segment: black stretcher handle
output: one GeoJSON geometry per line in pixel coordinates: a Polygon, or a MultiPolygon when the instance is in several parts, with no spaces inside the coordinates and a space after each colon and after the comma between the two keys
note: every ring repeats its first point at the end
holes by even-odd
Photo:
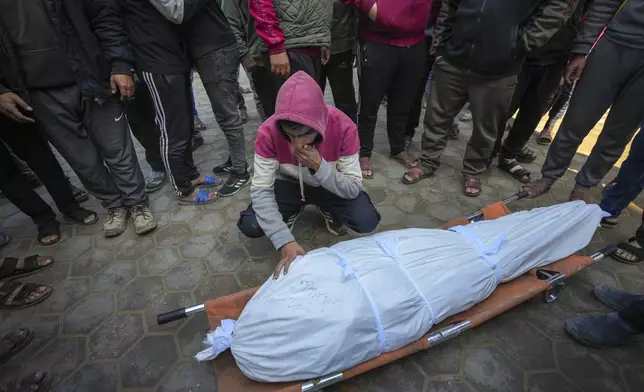
{"type": "Polygon", "coordinates": [[[157,324],[162,325],[182,319],[187,317],[186,308],[181,308],[175,310],[157,315],[157,324]]]}

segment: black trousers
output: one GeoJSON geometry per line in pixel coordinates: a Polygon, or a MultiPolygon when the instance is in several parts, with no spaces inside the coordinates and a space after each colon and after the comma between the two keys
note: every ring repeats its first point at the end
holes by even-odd
{"type": "Polygon", "coordinates": [[[619,313],[620,317],[628,322],[637,330],[642,333],[644,333],[644,300],[638,300],[629,304],[626,308],[622,309],[619,313]]]}
{"type": "Polygon", "coordinates": [[[567,171],[581,143],[610,107],[610,110],[598,139],[590,154],[575,178],[577,186],[588,188],[596,186],[616,163],[641,124],[643,115],[642,102],[642,91],[644,91],[644,50],[632,48],[616,43],[605,37],[600,39],[587,59],[587,63],[580,80],[576,84],[565,116],[549,150],[542,171],[543,179],[552,184],[567,171]]]}
{"type": "MultiPolygon", "coordinates": [[[[269,117],[274,114],[277,94],[286,79],[278,76],[272,73],[270,67],[270,57],[267,52],[262,55],[263,66],[256,66],[250,69],[253,81],[260,101],[266,116],[269,117]]],[[[315,56],[302,52],[288,50],[287,53],[290,63],[291,75],[299,71],[303,71],[310,75],[316,81],[320,80],[321,68],[320,56],[315,56]]]]}
{"type": "Polygon", "coordinates": [[[153,102],[146,84],[136,76],[135,79],[136,84],[134,96],[126,102],[125,108],[132,133],[143,147],[145,151],[146,160],[154,172],[165,172],[165,167],[160,152],[159,145],[160,133],[156,124],[156,115],[153,102]]]}
{"type": "Polygon", "coordinates": [[[191,182],[200,175],[193,161],[191,144],[192,126],[192,116],[190,92],[190,81],[189,74],[170,75],[154,74],[147,72],[141,72],[139,78],[146,84],[155,114],[155,121],[159,137],[157,145],[152,145],[153,135],[148,135],[138,140],[145,146],[146,152],[156,149],[160,154],[165,170],[177,194],[182,195],[189,195],[194,189],[191,182]]]}
{"type": "MultiPolygon", "coordinates": [[[[507,117],[509,119],[518,109],[519,113],[501,148],[501,157],[508,159],[514,159],[523,149],[536,129],[541,119],[549,107],[560,83],[567,61],[565,60],[553,64],[545,65],[536,65],[526,64],[518,76],[518,82],[507,117]]],[[[501,144],[504,132],[500,129],[496,146],[501,144]]]]}
{"type": "Polygon", "coordinates": [[[35,124],[27,124],[17,123],[0,114],[0,188],[7,199],[33,220],[38,226],[50,223],[56,219],[56,215],[46,202],[34,191],[12,158],[7,148],[6,143],[20,159],[24,160],[42,181],[61,213],[67,214],[79,208],[79,204],[74,199],[70,184],[48,144],[40,134],[35,124]]]}
{"type": "Polygon", "coordinates": [[[405,150],[405,133],[407,126],[409,112],[426,66],[427,47],[425,41],[410,47],[397,47],[361,39],[359,51],[359,79],[360,105],[358,121],[358,127],[361,145],[360,152],[361,157],[371,157],[374,146],[374,137],[378,111],[384,96],[388,96],[387,115],[387,132],[389,140],[391,155],[397,155],[405,150]]]}
{"type": "MultiPolygon", "coordinates": [[[[425,67],[423,76],[416,91],[413,103],[409,111],[405,136],[409,138],[413,138],[416,130],[420,123],[420,116],[422,109],[422,102],[426,89],[426,84],[435,61],[435,57],[428,54],[424,60],[425,67]]],[[[427,42],[428,48],[431,44],[431,37],[429,37],[427,42]]]]}
{"type": "Polygon", "coordinates": [[[353,80],[353,52],[351,50],[331,55],[327,64],[322,66],[319,84],[324,93],[327,78],[331,87],[335,106],[355,122],[357,122],[357,105],[353,80]]]}
{"type": "MultiPolygon", "coordinates": [[[[335,217],[353,231],[360,233],[368,233],[374,231],[380,222],[381,216],[365,192],[361,192],[357,198],[350,200],[342,198],[323,188],[305,185],[304,190],[306,202],[302,202],[300,189],[298,183],[282,180],[276,180],[274,187],[276,202],[285,222],[294,215],[300,213],[305,204],[314,205],[335,217]]],[[[259,238],[265,235],[258,222],[251,203],[246,211],[242,212],[237,225],[241,232],[251,238],[259,238]]]]}

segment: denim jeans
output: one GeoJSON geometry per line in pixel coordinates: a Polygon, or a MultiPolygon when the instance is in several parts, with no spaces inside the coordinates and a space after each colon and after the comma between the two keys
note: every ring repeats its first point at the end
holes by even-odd
{"type": "Polygon", "coordinates": [[[623,210],[639,195],[644,188],[644,131],[644,122],[639,132],[632,141],[631,149],[627,158],[622,165],[620,170],[615,180],[615,185],[606,191],[600,206],[603,210],[615,216],[620,215],[623,210]]]}

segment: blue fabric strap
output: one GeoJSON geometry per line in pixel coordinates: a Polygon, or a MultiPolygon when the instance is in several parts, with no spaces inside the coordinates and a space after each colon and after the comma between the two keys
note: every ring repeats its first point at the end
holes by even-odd
{"type": "Polygon", "coordinates": [[[204,181],[205,185],[216,185],[217,181],[217,180],[216,176],[205,176],[205,180],[204,181]]]}
{"type": "Polygon", "coordinates": [[[357,270],[350,265],[347,259],[340,254],[335,248],[328,248],[332,251],[340,258],[337,263],[343,270],[345,280],[350,279],[354,279],[359,283],[369,302],[375,319],[379,343],[378,348],[381,354],[385,352],[386,346],[386,339],[384,330],[379,312],[375,302],[370,292],[361,281],[357,274],[357,270]]]}
{"type": "Polygon", "coordinates": [[[465,226],[456,226],[449,229],[451,231],[460,235],[473,247],[478,251],[480,256],[495,273],[497,282],[501,282],[502,278],[502,271],[493,261],[491,256],[495,255],[501,248],[505,242],[506,238],[503,236],[497,238],[487,247],[482,243],[473,231],[465,226]]]}
{"type": "Polygon", "coordinates": [[[200,189],[197,194],[197,195],[194,200],[194,205],[202,204],[208,201],[209,197],[210,191],[204,189],[200,189]]]}
{"type": "Polygon", "coordinates": [[[397,239],[394,237],[386,237],[375,235],[373,237],[379,246],[389,257],[393,259],[406,276],[416,290],[418,295],[425,303],[428,309],[431,319],[431,324],[434,325],[436,319],[435,314],[429,302],[419,287],[415,279],[410,274],[408,270],[400,263],[397,244],[397,239]]]}

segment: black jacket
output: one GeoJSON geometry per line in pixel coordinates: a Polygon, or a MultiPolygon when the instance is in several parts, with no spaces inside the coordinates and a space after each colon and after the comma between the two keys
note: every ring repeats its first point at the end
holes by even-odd
{"type": "Polygon", "coordinates": [[[579,32],[581,25],[581,21],[588,7],[594,0],[579,0],[579,1],[572,15],[564,25],[544,46],[530,51],[527,55],[526,63],[537,65],[545,65],[557,63],[562,61],[567,62],[570,56],[572,46],[579,32]]]}
{"type": "Polygon", "coordinates": [[[126,29],[134,50],[137,71],[142,71],[157,74],[175,75],[189,73],[192,66],[189,59],[187,47],[181,35],[180,27],[166,19],[148,0],[114,0],[120,5],[120,9],[126,29]]]}
{"type": "Polygon", "coordinates": [[[222,47],[236,43],[236,38],[223,11],[217,1],[211,0],[149,0],[152,5],[165,17],[172,22],[181,25],[182,36],[188,48],[192,60],[205,56],[222,47]]]}
{"type": "MultiPolygon", "coordinates": [[[[109,78],[111,74],[132,74],[133,66],[133,54],[119,15],[111,0],[41,0],[65,50],[66,56],[75,75],[76,81],[84,95],[99,98],[111,97],[109,78]]],[[[22,77],[20,61],[10,36],[3,26],[0,26],[0,92],[13,91],[28,99],[26,86],[22,77]]]]}
{"type": "Polygon", "coordinates": [[[644,1],[640,0],[629,0],[625,3],[624,0],[594,0],[588,9],[588,13],[579,34],[572,48],[572,53],[583,54],[588,54],[592,47],[604,28],[606,26],[605,38],[622,45],[638,49],[644,49],[644,1]]]}
{"type": "Polygon", "coordinates": [[[443,56],[455,65],[482,76],[499,77],[515,74],[519,72],[528,52],[544,45],[560,28],[570,16],[578,0],[443,0],[434,35],[434,46],[438,48],[438,54],[443,56]]]}

